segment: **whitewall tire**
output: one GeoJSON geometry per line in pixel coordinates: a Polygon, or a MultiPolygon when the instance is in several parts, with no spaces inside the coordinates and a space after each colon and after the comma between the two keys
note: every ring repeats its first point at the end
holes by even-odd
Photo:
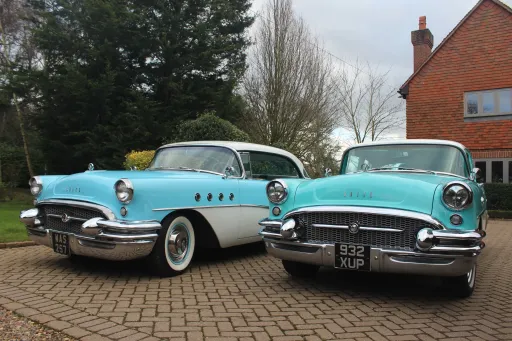
{"type": "Polygon", "coordinates": [[[466,274],[461,276],[453,277],[448,277],[444,279],[446,283],[453,296],[461,298],[465,298],[469,297],[473,294],[475,287],[476,282],[477,268],[475,263],[471,270],[466,274]]]}
{"type": "Polygon", "coordinates": [[[194,254],[196,243],[195,231],[191,222],[187,217],[176,215],[164,220],[156,243],[148,259],[150,267],[156,275],[166,277],[175,276],[185,271],[189,266],[192,260],[194,254]]]}

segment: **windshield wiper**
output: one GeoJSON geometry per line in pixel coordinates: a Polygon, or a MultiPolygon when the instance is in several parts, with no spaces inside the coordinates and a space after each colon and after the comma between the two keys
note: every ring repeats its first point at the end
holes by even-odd
{"type": "Polygon", "coordinates": [[[404,170],[420,172],[428,173],[433,174],[437,174],[436,172],[429,170],[420,169],[404,167],[381,167],[377,168],[373,168],[366,170],[369,171],[388,170],[404,170]]]}
{"type": "Polygon", "coordinates": [[[150,169],[153,170],[181,170],[190,171],[199,172],[201,171],[196,169],[185,167],[183,167],[179,166],[181,167],[155,167],[150,169]]]}

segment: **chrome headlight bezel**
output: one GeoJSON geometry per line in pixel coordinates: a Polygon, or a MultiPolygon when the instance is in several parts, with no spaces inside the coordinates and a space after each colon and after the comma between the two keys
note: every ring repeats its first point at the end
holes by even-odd
{"type": "Polygon", "coordinates": [[[266,185],[266,189],[267,199],[274,204],[281,204],[285,202],[287,200],[288,196],[288,187],[286,183],[284,181],[280,180],[272,180],[266,185]],[[277,199],[273,196],[271,196],[270,192],[272,188],[276,191],[276,185],[279,185],[280,189],[279,190],[282,194],[277,199]]]}
{"type": "Polygon", "coordinates": [[[459,211],[466,209],[472,203],[473,199],[473,192],[470,186],[463,182],[459,181],[454,181],[449,183],[448,183],[443,187],[442,196],[442,201],[445,206],[452,210],[459,211]],[[459,206],[454,205],[453,202],[447,202],[445,197],[448,191],[454,189],[454,187],[461,187],[457,191],[463,190],[467,192],[467,198],[463,205],[459,206]]]}
{"type": "Polygon", "coordinates": [[[33,176],[35,177],[30,178],[29,182],[28,182],[30,189],[31,194],[35,197],[37,197],[41,194],[43,187],[43,183],[41,177],[37,176],[33,176]]]}
{"type": "Polygon", "coordinates": [[[125,204],[129,204],[132,201],[134,193],[134,188],[132,182],[128,179],[124,178],[117,180],[114,185],[114,189],[117,199],[121,202],[125,204]],[[121,195],[124,194],[126,195],[121,195]]]}

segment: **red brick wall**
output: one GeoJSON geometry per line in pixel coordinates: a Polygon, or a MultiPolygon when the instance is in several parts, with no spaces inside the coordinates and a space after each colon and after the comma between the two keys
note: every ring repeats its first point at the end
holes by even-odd
{"type": "Polygon", "coordinates": [[[477,159],[496,158],[512,158],[512,150],[506,150],[501,149],[497,150],[477,150],[472,152],[472,155],[473,159],[477,159]]]}
{"type": "Polygon", "coordinates": [[[454,140],[463,144],[472,151],[495,149],[512,149],[512,119],[481,122],[464,122],[464,92],[489,89],[512,87],[512,14],[490,1],[485,1],[466,21],[434,56],[410,82],[406,106],[407,113],[406,138],[430,138],[454,140]]]}

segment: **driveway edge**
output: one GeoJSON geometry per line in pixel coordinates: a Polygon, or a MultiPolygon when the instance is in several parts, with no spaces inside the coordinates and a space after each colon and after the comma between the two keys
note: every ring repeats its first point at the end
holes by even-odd
{"type": "Polygon", "coordinates": [[[20,247],[33,246],[37,245],[35,242],[31,241],[25,241],[23,242],[16,242],[0,243],[0,249],[5,249],[16,248],[20,247]]]}

